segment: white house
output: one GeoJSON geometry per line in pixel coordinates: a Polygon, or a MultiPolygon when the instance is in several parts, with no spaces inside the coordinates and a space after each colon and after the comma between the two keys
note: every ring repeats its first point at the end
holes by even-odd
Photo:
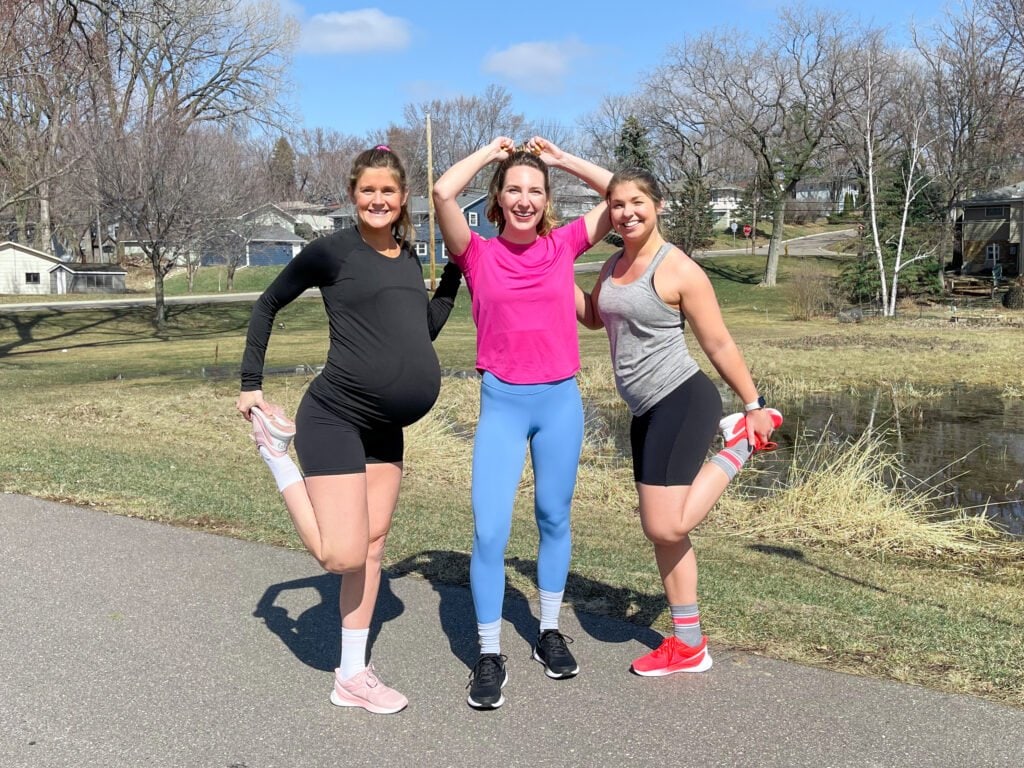
{"type": "Polygon", "coordinates": [[[59,259],[39,250],[11,241],[0,242],[0,294],[29,295],[43,295],[59,292],[51,285],[50,271],[62,263],[59,259]]]}
{"type": "Polygon", "coordinates": [[[65,262],[46,253],[18,243],[7,241],[0,244],[0,294],[27,295],[41,295],[75,293],[124,293],[126,271],[114,265],[106,264],[88,264],[65,262]]]}

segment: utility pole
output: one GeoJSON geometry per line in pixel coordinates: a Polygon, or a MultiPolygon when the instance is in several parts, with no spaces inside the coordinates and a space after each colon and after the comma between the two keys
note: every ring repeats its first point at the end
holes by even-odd
{"type": "Polygon", "coordinates": [[[435,228],[435,212],[432,194],[433,190],[433,172],[432,149],[431,121],[429,113],[425,115],[426,127],[427,159],[427,186],[429,241],[428,246],[430,272],[430,288],[432,292],[435,288],[436,270],[436,260],[435,247],[436,243],[435,228]]]}

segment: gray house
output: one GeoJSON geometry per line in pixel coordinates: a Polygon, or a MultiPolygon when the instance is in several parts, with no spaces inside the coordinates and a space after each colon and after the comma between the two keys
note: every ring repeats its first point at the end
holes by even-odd
{"type": "MultiPolygon", "coordinates": [[[[431,239],[434,243],[436,263],[445,263],[449,259],[436,220],[434,234],[431,238],[429,223],[429,202],[426,196],[409,196],[409,207],[415,231],[415,242],[413,248],[423,264],[429,262],[429,250],[431,239]]],[[[486,238],[491,238],[497,236],[497,229],[486,219],[485,212],[487,200],[487,192],[472,192],[458,196],[457,200],[471,230],[486,238]]],[[[335,231],[355,225],[355,210],[349,202],[330,214],[335,223],[335,231]]]]}
{"type": "Polygon", "coordinates": [[[1021,244],[1024,237],[1024,181],[988,191],[957,202],[963,214],[960,224],[962,263],[960,269],[963,274],[991,274],[997,269],[1006,277],[1024,274],[1024,249],[1021,244]]]}

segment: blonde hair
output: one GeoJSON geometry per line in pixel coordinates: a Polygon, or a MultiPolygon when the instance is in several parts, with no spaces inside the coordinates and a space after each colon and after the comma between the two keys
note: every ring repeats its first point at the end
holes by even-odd
{"type": "Polygon", "coordinates": [[[513,152],[499,164],[489,184],[488,200],[485,214],[488,220],[496,226],[500,235],[507,224],[499,202],[500,194],[504,186],[507,173],[512,167],[523,166],[533,168],[541,172],[543,176],[545,193],[547,197],[546,207],[537,226],[537,235],[542,236],[549,234],[559,223],[553,208],[550,189],[548,167],[544,162],[530,152],[521,150],[513,152]]]}
{"type": "MultiPolygon", "coordinates": [[[[349,178],[349,194],[353,197],[359,179],[363,172],[369,169],[385,168],[391,171],[404,196],[408,191],[408,185],[406,172],[400,158],[384,144],[361,152],[353,161],[349,178]]],[[[407,200],[403,203],[398,217],[392,226],[392,233],[398,243],[412,244],[415,240],[415,230],[407,200]]]]}

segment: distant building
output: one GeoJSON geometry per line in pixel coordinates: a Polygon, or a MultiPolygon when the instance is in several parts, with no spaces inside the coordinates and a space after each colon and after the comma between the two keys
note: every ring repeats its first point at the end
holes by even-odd
{"type": "MultiPolygon", "coordinates": [[[[410,196],[408,203],[415,234],[414,251],[422,263],[429,262],[429,251],[431,239],[435,244],[435,263],[445,263],[449,258],[435,218],[435,232],[431,238],[429,223],[429,202],[426,196],[410,196]]],[[[485,217],[487,194],[483,192],[475,192],[461,195],[456,199],[471,230],[488,239],[497,235],[497,230],[485,217]]],[[[336,230],[353,226],[356,220],[354,207],[349,202],[330,214],[336,230]]]]}
{"type": "Polygon", "coordinates": [[[1017,183],[987,191],[957,202],[963,216],[960,223],[962,262],[959,270],[964,274],[992,273],[996,269],[1006,277],[1024,274],[1024,251],[1021,246],[1024,233],[1024,180],[1017,183]]]}
{"type": "Polygon", "coordinates": [[[27,295],[31,296],[42,295],[78,293],[88,294],[103,293],[125,293],[126,272],[123,268],[109,264],[86,264],[63,261],[46,253],[18,243],[7,241],[0,244],[0,294],[27,295]]]}

